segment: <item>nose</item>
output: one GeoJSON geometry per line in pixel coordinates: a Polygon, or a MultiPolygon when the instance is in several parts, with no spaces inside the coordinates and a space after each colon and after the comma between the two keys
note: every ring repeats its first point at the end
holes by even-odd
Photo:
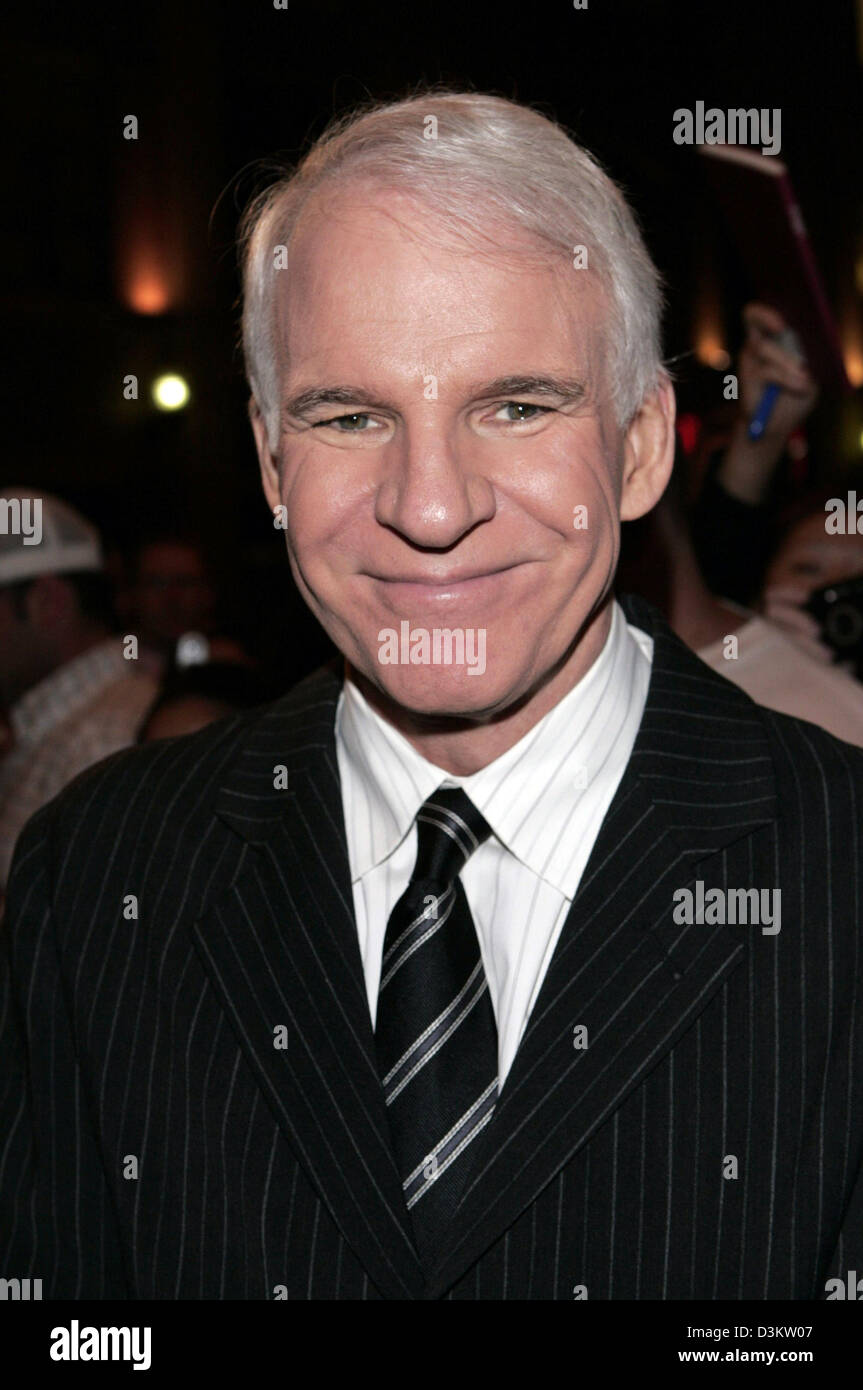
{"type": "Polygon", "coordinates": [[[375,513],[378,522],[398,532],[413,545],[442,550],[450,547],[482,521],[490,520],[495,512],[495,495],[490,481],[471,462],[469,441],[459,441],[434,421],[419,427],[406,428],[398,440],[393,442],[387,472],[377,491],[375,513]]]}

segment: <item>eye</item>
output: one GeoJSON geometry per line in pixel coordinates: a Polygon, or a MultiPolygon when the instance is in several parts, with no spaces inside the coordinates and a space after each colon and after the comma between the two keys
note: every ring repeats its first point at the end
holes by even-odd
{"type": "Polygon", "coordinates": [[[551,408],[530,403],[509,401],[495,408],[495,417],[499,418],[501,411],[507,412],[504,422],[513,423],[526,422],[535,419],[544,414],[549,413],[551,408]]]}
{"type": "Polygon", "coordinates": [[[373,420],[369,414],[361,413],[353,413],[316,422],[313,428],[331,427],[342,433],[356,433],[369,432],[365,427],[371,423],[374,428],[381,428],[373,420]]]}

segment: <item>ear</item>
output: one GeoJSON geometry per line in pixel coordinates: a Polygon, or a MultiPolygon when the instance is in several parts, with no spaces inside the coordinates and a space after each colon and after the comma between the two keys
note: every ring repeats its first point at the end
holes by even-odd
{"type": "Polygon", "coordinates": [[[254,397],[249,400],[249,412],[251,425],[255,440],[258,456],[263,490],[271,512],[281,503],[278,466],[270,448],[265,420],[254,397]]]}
{"type": "Polygon", "coordinates": [[[655,391],[646,397],[628,428],[624,444],[624,463],[619,510],[621,521],[635,520],[649,512],[662,496],[671,474],[674,462],[676,405],[673,387],[669,377],[663,376],[655,391]]]}

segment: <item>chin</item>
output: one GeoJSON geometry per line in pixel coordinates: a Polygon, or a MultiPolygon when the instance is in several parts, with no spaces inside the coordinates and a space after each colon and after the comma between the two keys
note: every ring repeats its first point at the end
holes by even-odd
{"type": "Polygon", "coordinates": [[[519,686],[516,678],[506,679],[503,673],[486,670],[471,675],[471,668],[461,667],[428,668],[407,666],[378,667],[371,674],[374,683],[388,699],[401,708],[417,715],[431,717],[480,719],[506,707],[517,697],[519,686]]]}

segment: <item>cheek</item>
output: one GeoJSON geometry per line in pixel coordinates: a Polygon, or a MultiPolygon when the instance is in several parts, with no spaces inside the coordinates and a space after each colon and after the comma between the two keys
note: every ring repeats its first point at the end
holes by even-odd
{"type": "Polygon", "coordinates": [[[765,589],[786,584],[802,583],[790,570],[788,561],[778,555],[768,567],[765,574],[764,583],[765,589]]]}
{"type": "Polygon", "coordinates": [[[341,459],[353,457],[355,466],[351,468],[341,463],[340,459],[313,448],[295,450],[286,460],[281,477],[280,494],[287,513],[287,537],[289,550],[299,558],[320,559],[326,555],[333,559],[349,550],[351,533],[367,501],[370,489],[359,459],[345,452],[341,459]]]}
{"type": "Polygon", "coordinates": [[[528,482],[520,492],[511,489],[510,495],[517,498],[522,508],[548,533],[555,533],[566,546],[565,554],[574,566],[579,566],[582,558],[606,552],[616,553],[618,526],[617,496],[613,478],[597,429],[583,439],[565,435],[524,471],[528,482]]]}

